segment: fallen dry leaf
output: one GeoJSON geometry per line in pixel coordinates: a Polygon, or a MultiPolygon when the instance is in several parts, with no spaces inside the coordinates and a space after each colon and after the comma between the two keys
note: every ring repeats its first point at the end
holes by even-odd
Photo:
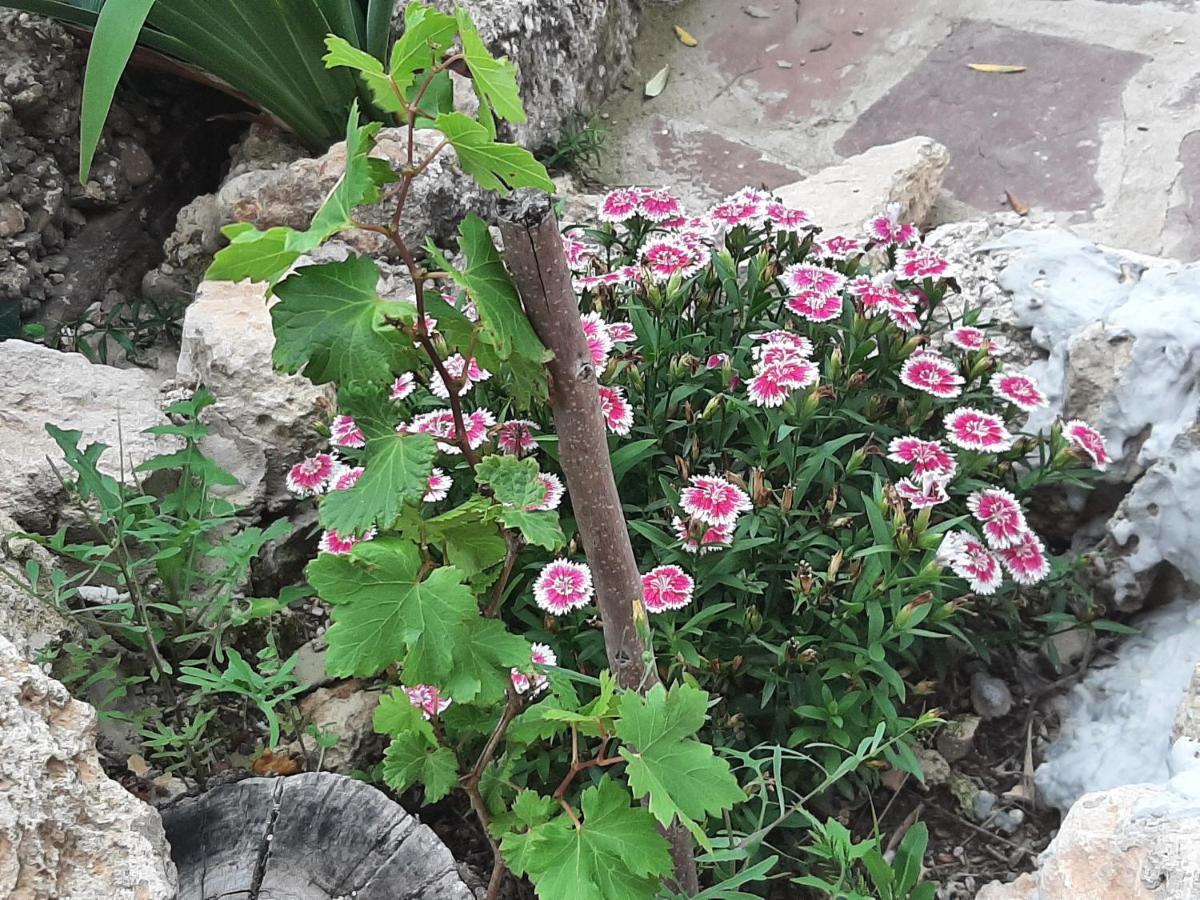
{"type": "Polygon", "coordinates": [[[1030,211],[1030,207],[1024,203],[1010,191],[1005,191],[1006,198],[1012,210],[1022,217],[1027,216],[1030,211]]]}
{"type": "Polygon", "coordinates": [[[126,767],[131,773],[140,778],[145,778],[148,774],[150,770],[150,766],[143,756],[135,753],[129,756],[126,761],[126,767]]]}
{"type": "Polygon", "coordinates": [[[764,19],[770,17],[770,13],[756,6],[746,6],[743,10],[745,14],[753,18],[764,19]]]}
{"type": "Polygon", "coordinates": [[[685,46],[690,47],[694,47],[698,46],[699,42],[695,37],[680,25],[674,25],[674,31],[679,41],[685,46]]]}
{"type": "Polygon", "coordinates": [[[1012,74],[1026,71],[1026,66],[1020,65],[975,63],[967,63],[968,68],[979,72],[995,74],[1012,74]]]}
{"type": "Polygon", "coordinates": [[[264,750],[262,754],[255,759],[252,767],[255,775],[263,776],[267,775],[286,776],[297,774],[300,770],[299,761],[285,751],[276,752],[271,750],[264,750]]]}
{"type": "Polygon", "coordinates": [[[653,98],[661,94],[665,87],[669,76],[670,69],[670,65],[664,65],[650,80],[645,83],[644,90],[644,96],[647,98],[653,98]]]}

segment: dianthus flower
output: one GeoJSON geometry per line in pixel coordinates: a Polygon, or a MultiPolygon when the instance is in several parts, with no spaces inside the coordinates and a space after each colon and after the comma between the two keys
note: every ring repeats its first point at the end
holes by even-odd
{"type": "Polygon", "coordinates": [[[289,491],[300,496],[311,496],[321,493],[325,488],[335,469],[334,458],[328,454],[320,453],[292,466],[286,478],[286,485],[289,491]]]}
{"type": "Polygon", "coordinates": [[[643,247],[641,253],[641,261],[656,282],[665,282],[676,276],[687,278],[701,270],[706,261],[704,256],[678,236],[652,238],[643,247]]]}
{"type": "Polygon", "coordinates": [[[597,245],[575,239],[564,235],[563,240],[564,251],[569,267],[574,270],[579,270],[585,268],[588,261],[597,255],[600,249],[597,245]]]}
{"type": "Polygon", "coordinates": [[[632,218],[639,213],[639,194],[635,190],[622,188],[611,191],[602,199],[598,211],[598,217],[601,221],[609,223],[622,223],[632,218]]]}
{"type": "MultiPolygon", "coordinates": [[[[524,694],[528,692],[535,695],[543,691],[549,684],[547,676],[538,672],[532,675],[527,675],[514,667],[511,671],[511,680],[514,688],[518,694],[524,694]]],[[[540,666],[557,666],[557,656],[548,645],[535,642],[531,644],[531,663],[540,666]]]]}
{"type": "Polygon", "coordinates": [[[888,448],[888,459],[898,463],[911,465],[913,477],[920,478],[935,476],[948,479],[955,474],[957,466],[955,458],[940,441],[928,441],[914,436],[896,437],[891,441],[888,448]]]}
{"type": "Polygon", "coordinates": [[[416,388],[416,383],[414,375],[410,372],[406,372],[396,377],[390,390],[389,395],[389,399],[396,401],[404,400],[414,392],[416,388]]]}
{"type": "Polygon", "coordinates": [[[330,427],[330,443],[337,447],[356,449],[364,447],[366,443],[365,435],[352,417],[348,415],[338,415],[332,421],[330,427]]]}
{"type": "Polygon", "coordinates": [[[338,464],[329,480],[329,490],[348,490],[358,482],[365,470],[363,467],[351,467],[338,464]]]}
{"type": "Polygon", "coordinates": [[[864,230],[869,239],[876,243],[887,245],[906,245],[915,242],[918,236],[915,225],[900,222],[900,214],[901,210],[899,204],[889,204],[888,210],[884,214],[873,217],[865,223],[864,230]]]}
{"type": "Polygon", "coordinates": [[[788,266],[779,277],[793,294],[801,294],[807,292],[814,292],[820,294],[831,294],[840,291],[846,282],[846,277],[833,269],[818,265],[806,263],[799,263],[788,266]]]}
{"type": "Polygon", "coordinates": [[[944,422],[948,440],[960,448],[981,452],[1001,452],[1011,449],[1016,438],[1007,430],[1003,421],[1000,417],[969,407],[961,407],[946,415],[944,422]]]}
{"type": "Polygon", "coordinates": [[[701,555],[730,546],[733,538],[734,525],[713,525],[698,519],[692,519],[687,522],[677,516],[672,518],[672,528],[687,552],[701,555]]]}
{"type": "Polygon", "coordinates": [[[817,365],[809,360],[797,355],[793,355],[775,359],[769,363],[760,363],[755,374],[747,384],[748,397],[755,405],[768,408],[781,406],[792,391],[807,388],[816,382],[819,372],[817,365]]]}
{"type": "Polygon", "coordinates": [[[862,245],[858,240],[844,236],[835,235],[822,242],[818,242],[813,245],[812,252],[814,256],[839,261],[843,261],[862,252],[862,245]]]}
{"type": "Polygon", "coordinates": [[[1016,545],[1028,530],[1024,513],[1016,497],[1008,491],[1000,488],[991,488],[971,494],[967,500],[968,509],[980,523],[985,539],[992,548],[1004,548],[1016,545]]]}
{"type": "Polygon", "coordinates": [[[627,322],[608,322],[605,327],[609,338],[613,343],[628,343],[635,340],[636,334],[631,324],[627,322]]]}
{"type": "Polygon", "coordinates": [[[987,333],[979,328],[971,326],[961,326],[946,333],[945,338],[946,343],[966,351],[976,351],[984,349],[988,343],[987,333]]]}
{"type": "Polygon", "coordinates": [[[732,228],[742,225],[754,226],[760,224],[766,214],[766,201],[754,192],[743,191],[729,197],[709,209],[708,218],[723,228],[732,228]]]}
{"type": "Polygon", "coordinates": [[[1024,585],[1032,585],[1041,581],[1049,574],[1050,566],[1045,549],[1038,538],[1031,532],[1025,532],[1014,546],[998,549],[998,553],[1005,567],[1017,583],[1024,585]]]}
{"type": "Polygon", "coordinates": [[[648,612],[655,613],[683,608],[691,602],[694,588],[694,580],[677,565],[660,565],[641,576],[643,591],[643,602],[648,612]]]}
{"type": "Polygon", "coordinates": [[[453,484],[452,478],[440,468],[434,466],[427,481],[427,490],[423,497],[424,502],[439,502],[447,497],[449,491],[453,484]]]}
{"type": "Polygon", "coordinates": [[[553,615],[561,615],[587,605],[591,601],[593,594],[592,576],[587,564],[573,562],[560,558],[544,566],[534,583],[534,599],[539,607],[553,615]]]}
{"type": "Polygon", "coordinates": [[[680,506],[686,514],[711,525],[724,526],[732,525],[740,514],[752,508],[750,498],[742,489],[723,477],[699,475],[692,476],[687,487],[680,493],[680,506]]]}
{"type": "MultiPolygon", "coordinates": [[[[491,373],[480,366],[475,358],[466,361],[461,354],[456,353],[443,360],[443,366],[450,377],[458,381],[460,385],[458,395],[463,396],[468,393],[475,384],[486,381],[492,377],[491,373]]],[[[429,386],[432,393],[443,399],[449,399],[449,392],[440,374],[435,371],[430,378],[429,386]]]]}
{"type": "Polygon", "coordinates": [[[994,395],[1013,404],[1022,411],[1029,412],[1048,405],[1048,400],[1034,380],[1023,374],[1002,371],[994,374],[989,383],[994,395]]]}
{"type": "Polygon", "coordinates": [[[951,399],[961,395],[961,386],[965,381],[951,361],[934,352],[927,351],[914,354],[903,363],[900,372],[900,381],[908,387],[919,390],[941,399],[951,399]]]}
{"type": "Polygon", "coordinates": [[[972,590],[976,593],[985,596],[994,594],[1002,582],[1002,573],[999,559],[990,550],[974,537],[962,532],[950,532],[945,535],[938,550],[937,558],[940,563],[949,567],[955,574],[969,582],[972,590]]]}
{"type": "Polygon", "coordinates": [[[843,303],[842,297],[837,293],[829,294],[808,290],[791,297],[787,301],[786,305],[788,309],[805,319],[814,322],[821,323],[830,321],[839,317],[842,313],[843,303]]]}
{"type": "Polygon", "coordinates": [[[781,348],[786,348],[787,353],[809,358],[813,351],[813,346],[809,338],[781,329],[777,329],[754,337],[754,341],[761,345],[754,348],[754,357],[760,361],[768,363],[773,360],[767,359],[781,348]]]}
{"type": "Polygon", "coordinates": [[[581,315],[581,323],[593,364],[597,370],[603,370],[607,363],[607,358],[613,347],[613,341],[606,324],[596,311],[581,315]]]}
{"type": "Polygon", "coordinates": [[[810,223],[809,214],[803,210],[789,207],[782,203],[775,201],[766,203],[765,210],[766,219],[780,231],[787,231],[798,232],[810,223]]]}
{"type": "Polygon", "coordinates": [[[678,199],[666,191],[651,189],[643,189],[639,191],[638,210],[645,219],[657,223],[668,220],[681,214],[681,207],[678,199]]]}
{"type": "Polygon", "coordinates": [[[540,429],[533,421],[522,419],[513,419],[505,422],[499,428],[496,439],[498,448],[505,454],[521,457],[536,450],[537,444],[531,433],[540,429]]]}
{"type": "Polygon", "coordinates": [[[726,353],[716,353],[709,356],[706,361],[705,368],[709,370],[722,368],[725,365],[730,362],[730,356],[726,353]]]}
{"type": "Polygon", "coordinates": [[[601,385],[598,389],[600,404],[607,428],[614,433],[623,436],[628,435],[633,424],[633,409],[621,387],[601,385]]]}
{"type": "Polygon", "coordinates": [[[1090,458],[1097,469],[1103,471],[1111,461],[1104,438],[1095,428],[1080,420],[1070,420],[1063,426],[1063,434],[1072,445],[1080,449],[1090,458]]]}
{"type": "Polygon", "coordinates": [[[941,276],[945,274],[949,266],[947,261],[923,246],[919,246],[911,248],[902,248],[897,255],[897,268],[903,277],[910,280],[921,279],[941,276]]]}
{"type": "Polygon", "coordinates": [[[946,502],[949,498],[946,492],[946,481],[942,477],[928,476],[920,479],[904,478],[896,483],[896,491],[899,496],[908,502],[913,509],[920,509],[929,508],[946,502]]]}
{"type": "Polygon", "coordinates": [[[564,496],[564,487],[562,482],[556,475],[549,473],[538,473],[538,479],[545,489],[545,498],[538,503],[527,506],[526,511],[547,511],[557,509],[564,496]]]}
{"type": "Polygon", "coordinates": [[[413,705],[422,711],[423,717],[427,720],[444,712],[452,703],[452,699],[441,697],[436,686],[422,684],[403,688],[413,705]]]}
{"type": "Polygon", "coordinates": [[[348,555],[356,544],[371,541],[377,534],[377,528],[371,527],[360,536],[352,534],[348,535],[342,535],[333,530],[325,530],[320,537],[318,544],[318,551],[335,555],[348,555]]]}

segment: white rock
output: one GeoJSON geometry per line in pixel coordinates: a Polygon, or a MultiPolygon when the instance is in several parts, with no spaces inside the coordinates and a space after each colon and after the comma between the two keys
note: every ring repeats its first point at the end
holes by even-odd
{"type": "Polygon", "coordinates": [[[822,226],[826,234],[859,234],[865,222],[893,203],[899,204],[901,220],[924,224],[938,195],[949,156],[945,147],[928,137],[917,136],[899,142],[875,147],[804,179],[779,188],[773,192],[785,203],[808,211],[813,221],[822,226]]]}
{"type": "Polygon", "coordinates": [[[284,482],[288,468],[304,456],[317,440],[312,426],[331,406],[335,395],[330,387],[316,387],[300,375],[290,376],[275,371],[272,364],[274,338],[263,284],[216,282],[203,282],[185,315],[177,373],[180,383],[205,385],[218,401],[203,414],[211,434],[204,449],[237,477],[243,486],[230,500],[244,508],[276,508],[288,499],[284,482]]]}
{"type": "Polygon", "coordinates": [[[1038,870],[1007,886],[994,882],[981,889],[976,900],[1193,900],[1200,895],[1200,803],[1165,786],[1129,785],[1109,791],[1089,794],[1072,806],[1052,844],[1040,855],[1038,870]]]}
{"type": "Polygon", "coordinates": [[[103,774],[95,748],[96,715],[92,707],[71,698],[64,687],[21,659],[13,645],[0,638],[0,810],[0,896],[23,900],[164,900],[176,896],[175,870],[158,813],[103,774]]]}
{"type": "MultiPolygon", "coordinates": [[[[49,644],[60,634],[73,632],[76,627],[42,599],[42,594],[36,596],[14,584],[10,579],[0,574],[0,637],[6,638],[27,661],[32,661],[39,650],[49,644]]],[[[43,573],[40,588],[48,592],[50,588],[48,576],[54,565],[49,553],[33,541],[16,537],[13,533],[21,530],[15,521],[0,513],[0,567],[24,583],[27,562],[34,560],[43,573]]]]}
{"type": "Polygon", "coordinates": [[[63,492],[50,463],[67,479],[73,475],[63,462],[61,450],[44,428],[47,423],[82,432],[82,444],[101,442],[111,447],[100,460],[99,469],[111,475],[130,474],[131,468],[158,453],[175,449],[174,440],[143,434],[143,429],[164,423],[160,402],[160,380],[140,369],[121,370],[91,363],[80,354],[63,353],[29,342],[12,340],[0,342],[0,471],[5,472],[5,490],[0,495],[0,509],[25,529],[43,531],[52,529],[63,492]]]}
{"type": "MultiPolygon", "coordinates": [[[[373,730],[373,716],[381,697],[380,690],[366,690],[363,681],[351,680],[329,687],[318,688],[300,701],[300,711],[305,725],[315,725],[320,731],[338,736],[337,744],[326,750],[321,760],[321,771],[350,774],[364,762],[363,755],[371,743],[379,744],[373,730]]],[[[310,765],[315,766],[320,753],[311,737],[306,736],[304,742],[296,741],[287,747],[293,755],[302,755],[306,748],[311,756],[310,765]]]]}
{"type": "Polygon", "coordinates": [[[1200,741],[1200,663],[1193,672],[1183,699],[1180,703],[1172,730],[1172,739],[1186,738],[1196,741],[1200,741]]]}

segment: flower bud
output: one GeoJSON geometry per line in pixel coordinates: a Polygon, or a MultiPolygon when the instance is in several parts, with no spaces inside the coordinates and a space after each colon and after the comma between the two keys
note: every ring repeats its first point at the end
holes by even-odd
{"type": "Polygon", "coordinates": [[[829,582],[834,580],[840,570],[844,557],[844,550],[840,549],[832,556],[829,564],[826,575],[829,582]]]}
{"type": "Polygon", "coordinates": [[[706,405],[701,413],[700,418],[704,421],[712,418],[721,410],[724,405],[725,398],[723,394],[718,394],[711,398],[706,405]]]}
{"type": "Polygon", "coordinates": [[[843,367],[843,359],[840,347],[835,347],[829,355],[825,369],[830,379],[836,380],[840,377],[843,367]]]}
{"type": "Polygon", "coordinates": [[[846,466],[846,474],[848,475],[858,470],[864,464],[866,457],[866,450],[860,447],[854,450],[848,460],[846,466]]]}
{"type": "Polygon", "coordinates": [[[862,370],[857,370],[851,376],[848,382],[848,391],[855,391],[861,390],[869,382],[870,378],[869,374],[862,370]]]}
{"type": "Polygon", "coordinates": [[[783,513],[789,512],[792,508],[794,504],[795,494],[794,486],[789,485],[784,488],[780,504],[780,508],[783,513]]]}
{"type": "Polygon", "coordinates": [[[911,337],[903,344],[898,353],[899,358],[906,359],[910,356],[920,347],[928,341],[926,337],[918,334],[911,337]]]}
{"type": "Polygon", "coordinates": [[[624,374],[628,380],[630,387],[639,391],[643,390],[645,382],[640,367],[636,365],[631,365],[626,367],[624,374]]]}
{"type": "Polygon", "coordinates": [[[762,615],[755,606],[750,606],[746,609],[745,618],[745,622],[747,629],[750,633],[756,633],[762,622],[762,615]]]}

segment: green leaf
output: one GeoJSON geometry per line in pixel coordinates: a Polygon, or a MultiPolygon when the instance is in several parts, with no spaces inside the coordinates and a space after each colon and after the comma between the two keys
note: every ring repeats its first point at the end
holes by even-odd
{"type": "Polygon", "coordinates": [[[448,795],[458,782],[458,766],[456,757],[449,748],[437,746],[436,740],[431,741],[418,733],[408,733],[392,738],[385,753],[382,772],[385,783],[397,792],[403,792],[417,782],[425,785],[425,802],[434,803],[448,795]]]}
{"type": "Polygon", "coordinates": [[[642,808],[633,806],[629,792],[607,776],[596,785],[584,791],[581,798],[582,824],[578,829],[565,813],[522,834],[508,832],[501,841],[502,853],[517,875],[528,875],[542,900],[652,900],[657,894],[661,877],[672,872],[668,843],[656,830],[653,817],[642,808]]]}
{"type": "Polygon", "coordinates": [[[80,161],[79,181],[86,184],[94,156],[121,76],[126,67],[150,10],[154,6],[155,0],[107,0],[96,21],[85,72],[81,110],[80,161]]]}
{"type": "Polygon", "coordinates": [[[395,688],[382,696],[373,716],[373,727],[375,732],[392,736],[398,736],[413,733],[428,737],[430,743],[437,743],[431,724],[424,718],[420,709],[412,703],[407,694],[401,688],[395,688]]]}
{"type": "Polygon", "coordinates": [[[484,498],[476,496],[460,506],[441,515],[423,521],[428,542],[442,545],[448,562],[460,570],[468,578],[501,562],[507,554],[507,544],[499,528],[490,515],[491,504],[484,498]]]}
{"type": "Polygon", "coordinates": [[[328,52],[322,59],[327,68],[346,67],[356,71],[370,92],[375,104],[384,112],[399,113],[406,107],[395,88],[389,74],[385,73],[382,61],[370,53],[356,47],[343,38],[331,34],[325,39],[328,52]]]}
{"type": "Polygon", "coordinates": [[[520,98],[515,65],[507,58],[495,59],[485,45],[468,11],[460,7],[457,11],[458,28],[466,64],[471,73],[473,85],[482,103],[502,118],[515,123],[523,122],[527,119],[520,98]]]}
{"type": "Polygon", "coordinates": [[[510,670],[515,667],[528,668],[530,664],[531,650],[529,642],[524,638],[509,632],[501,621],[477,617],[471,618],[454,648],[455,666],[442,681],[446,693],[457,702],[472,702],[480,704],[494,704],[504,699],[510,670]]]}
{"type": "Polygon", "coordinates": [[[505,193],[512,189],[525,187],[538,188],[553,193],[556,187],[544,168],[527,149],[510,144],[498,143],[483,125],[460,112],[440,113],[433,125],[455,148],[461,168],[485,189],[505,193]]]}
{"type": "Polygon", "coordinates": [[[280,301],[270,308],[275,337],[274,362],[277,368],[289,373],[301,372],[316,385],[330,382],[386,385],[400,369],[412,341],[385,321],[390,318],[411,322],[415,316],[415,307],[411,302],[385,300],[376,293],[379,272],[373,259],[355,255],[344,261],[308,267],[295,272],[275,288],[280,301]]]}
{"type": "Polygon", "coordinates": [[[82,432],[77,430],[65,430],[46,422],[45,428],[63,452],[66,463],[77,475],[77,487],[82,497],[97,499],[106,515],[117,511],[121,505],[121,488],[116,479],[100,472],[98,468],[99,459],[108,448],[105,444],[93,442],[80,451],[78,445],[82,437],[82,432]]]}
{"type": "Polygon", "coordinates": [[[706,817],[731,808],[746,798],[725,760],[715,757],[711,747],[693,738],[705,721],[708,697],[704,691],[686,684],[676,684],[669,692],[661,685],[655,686],[645,698],[629,691],[621,697],[615,731],[625,744],[619,752],[628,761],[627,776],[637,798],[649,795],[649,811],[666,827],[677,817],[689,828],[703,846],[710,846],[701,824],[706,817]]]}
{"type": "Polygon", "coordinates": [[[505,527],[519,530],[527,543],[552,551],[564,545],[566,540],[559,523],[559,517],[557,511],[529,511],[504,507],[499,510],[499,517],[505,527]]]}
{"type": "Polygon", "coordinates": [[[436,442],[429,435],[392,433],[368,439],[363,458],[364,470],[357,483],[347,490],[331,491],[323,499],[320,509],[320,521],[325,527],[345,535],[363,532],[372,527],[387,528],[398,518],[406,504],[419,502],[426,492],[436,450],[436,442]]]}
{"type": "Polygon", "coordinates": [[[536,335],[525,314],[517,291],[490,236],[486,223],[472,213],[459,226],[459,245],[468,263],[462,271],[456,270],[436,247],[430,246],[430,251],[438,265],[447,272],[475,303],[483,329],[483,335],[501,360],[507,360],[513,356],[520,356],[540,364],[549,359],[549,353],[536,335]]]}
{"type": "Polygon", "coordinates": [[[403,659],[404,676],[409,683],[440,683],[454,666],[456,645],[467,638],[466,618],[478,615],[473,595],[462,583],[462,574],[452,567],[438,567],[421,580],[422,561],[416,545],[397,539],[382,538],[359,544],[349,556],[321,555],[307,567],[308,581],[332,607],[333,624],[325,636],[328,642],[327,671],[336,677],[371,676],[403,659]]]}
{"type": "Polygon", "coordinates": [[[405,30],[393,47],[389,67],[391,77],[402,91],[413,85],[415,72],[431,68],[439,62],[444,51],[452,44],[457,33],[457,23],[454,17],[437,11],[417,2],[412,2],[405,10],[405,30]]]}
{"type": "Polygon", "coordinates": [[[476,481],[482,485],[490,485],[497,502],[521,510],[544,502],[547,490],[539,478],[539,469],[536,459],[520,459],[506,455],[492,455],[482,459],[476,469],[476,481]]]}

